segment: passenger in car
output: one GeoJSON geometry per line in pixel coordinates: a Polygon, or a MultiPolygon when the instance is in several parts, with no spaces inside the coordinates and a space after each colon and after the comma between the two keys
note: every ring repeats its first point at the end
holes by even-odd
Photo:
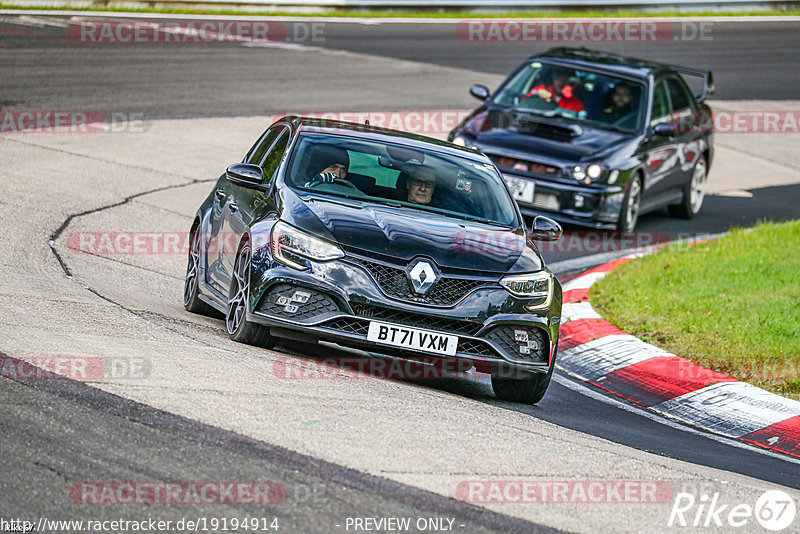
{"type": "Polygon", "coordinates": [[[604,103],[596,120],[612,124],[620,125],[632,116],[633,109],[632,104],[633,99],[632,90],[630,86],[624,83],[617,83],[613,89],[608,93],[604,99],[604,103]]]}
{"type": "Polygon", "coordinates": [[[430,204],[432,197],[436,187],[436,177],[432,170],[428,168],[420,166],[415,169],[406,182],[406,186],[408,193],[407,198],[408,202],[427,205],[430,204]]]}

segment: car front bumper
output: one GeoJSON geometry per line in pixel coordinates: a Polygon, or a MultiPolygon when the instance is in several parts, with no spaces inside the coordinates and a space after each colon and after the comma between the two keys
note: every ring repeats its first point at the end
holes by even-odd
{"type": "Polygon", "coordinates": [[[276,335],[297,334],[307,338],[331,341],[339,344],[391,355],[437,357],[435,353],[419,350],[394,348],[366,340],[370,322],[375,321],[458,336],[458,344],[455,356],[441,356],[471,360],[479,370],[488,371],[500,367],[544,373],[549,369],[558,335],[561,305],[561,287],[554,279],[553,297],[548,307],[531,312],[523,307],[531,301],[517,298],[495,283],[469,291],[452,306],[424,306],[388,296],[367,268],[349,258],[322,263],[311,262],[307,271],[291,269],[266,257],[268,253],[264,252],[260,262],[254,255],[247,320],[274,328],[276,335]],[[515,339],[522,331],[535,347],[515,339]],[[300,292],[304,301],[292,300],[300,292]]]}
{"type": "Polygon", "coordinates": [[[625,191],[623,187],[618,185],[597,185],[569,184],[503,172],[504,177],[535,182],[533,203],[518,202],[521,212],[527,216],[545,215],[563,223],[598,229],[615,230],[622,205],[625,191]]]}

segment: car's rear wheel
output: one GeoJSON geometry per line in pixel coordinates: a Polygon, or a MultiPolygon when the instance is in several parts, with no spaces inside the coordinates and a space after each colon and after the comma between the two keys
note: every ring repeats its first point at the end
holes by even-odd
{"type": "Polygon", "coordinates": [[[193,313],[219,317],[220,313],[211,306],[199,299],[199,293],[201,257],[201,234],[197,226],[190,233],[188,260],[184,288],[184,305],[185,309],[193,313]]]}
{"type": "Polygon", "coordinates": [[[707,176],[707,164],[704,157],[700,157],[696,163],[693,170],[691,179],[684,185],[681,203],[668,206],[670,214],[674,217],[690,219],[700,211],[704,199],[707,176]]]}
{"type": "Polygon", "coordinates": [[[225,316],[226,329],[230,338],[235,341],[247,344],[260,346],[266,348],[271,348],[278,342],[270,333],[268,327],[247,321],[246,314],[249,291],[251,251],[249,243],[245,242],[241,246],[237,257],[231,282],[225,316]]]}
{"type": "Polygon", "coordinates": [[[535,404],[541,401],[545,394],[551,381],[555,366],[555,357],[557,347],[554,351],[554,357],[548,370],[546,373],[530,373],[522,377],[506,377],[493,373],[491,378],[492,382],[492,386],[496,396],[502,400],[527,404],[535,404]]]}
{"type": "Polygon", "coordinates": [[[632,177],[630,184],[624,198],[617,225],[617,229],[621,232],[632,232],[635,228],[638,221],[642,192],[642,180],[638,174],[632,177]]]}

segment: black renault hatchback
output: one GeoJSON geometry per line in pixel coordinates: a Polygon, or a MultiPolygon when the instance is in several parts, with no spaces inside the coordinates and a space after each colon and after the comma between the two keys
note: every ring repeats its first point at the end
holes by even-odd
{"type": "Polygon", "coordinates": [[[271,126],[247,153],[243,162],[230,166],[198,210],[192,228],[183,302],[189,312],[224,315],[227,332],[236,341],[270,347],[280,338],[327,341],[402,358],[457,362],[490,374],[498,398],[534,404],[542,398],[553,374],[561,310],[561,286],[545,265],[532,239],[553,240],[561,235],[559,224],[542,216],[534,220],[529,236],[523,219],[497,167],[483,154],[438,140],[370,126],[286,116],[271,126]]]}
{"type": "Polygon", "coordinates": [[[485,86],[474,85],[469,92],[484,102],[450,133],[451,142],[483,151],[499,166],[524,215],[546,214],[559,221],[586,227],[625,231],[634,231],[640,214],[667,206],[671,215],[689,219],[699,212],[704,198],[707,175],[713,159],[713,134],[711,110],[704,102],[714,90],[712,72],[669,65],[581,48],[559,47],[528,58],[491,94],[485,86]],[[684,78],[698,86],[694,94],[684,78]]]}

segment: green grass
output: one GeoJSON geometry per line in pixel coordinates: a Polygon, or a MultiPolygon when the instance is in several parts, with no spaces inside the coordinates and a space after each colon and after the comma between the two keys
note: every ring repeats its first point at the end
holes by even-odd
{"type": "Polygon", "coordinates": [[[625,264],[595,284],[590,291],[590,299],[594,308],[612,323],[627,332],[679,356],[778,394],[800,400],[800,221],[779,224],[763,223],[749,231],[738,230],[714,241],[693,246],[673,245],[660,252],[625,264]]]}
{"type": "Polygon", "coordinates": [[[212,8],[157,7],[137,8],[123,8],[104,5],[84,7],[18,5],[0,3],[0,9],[19,10],[86,11],[141,13],[187,14],[262,16],[314,17],[407,18],[456,18],[460,19],[481,18],[502,18],[525,19],[550,18],[587,18],[664,17],[765,16],[793,16],[800,15],[800,9],[736,11],[706,11],[694,12],[672,11],[629,11],[591,10],[498,12],[485,13],[471,12],[430,12],[382,11],[360,10],[356,11],[334,10],[313,13],[287,11],[234,9],[222,7],[218,9],[212,8]]]}

